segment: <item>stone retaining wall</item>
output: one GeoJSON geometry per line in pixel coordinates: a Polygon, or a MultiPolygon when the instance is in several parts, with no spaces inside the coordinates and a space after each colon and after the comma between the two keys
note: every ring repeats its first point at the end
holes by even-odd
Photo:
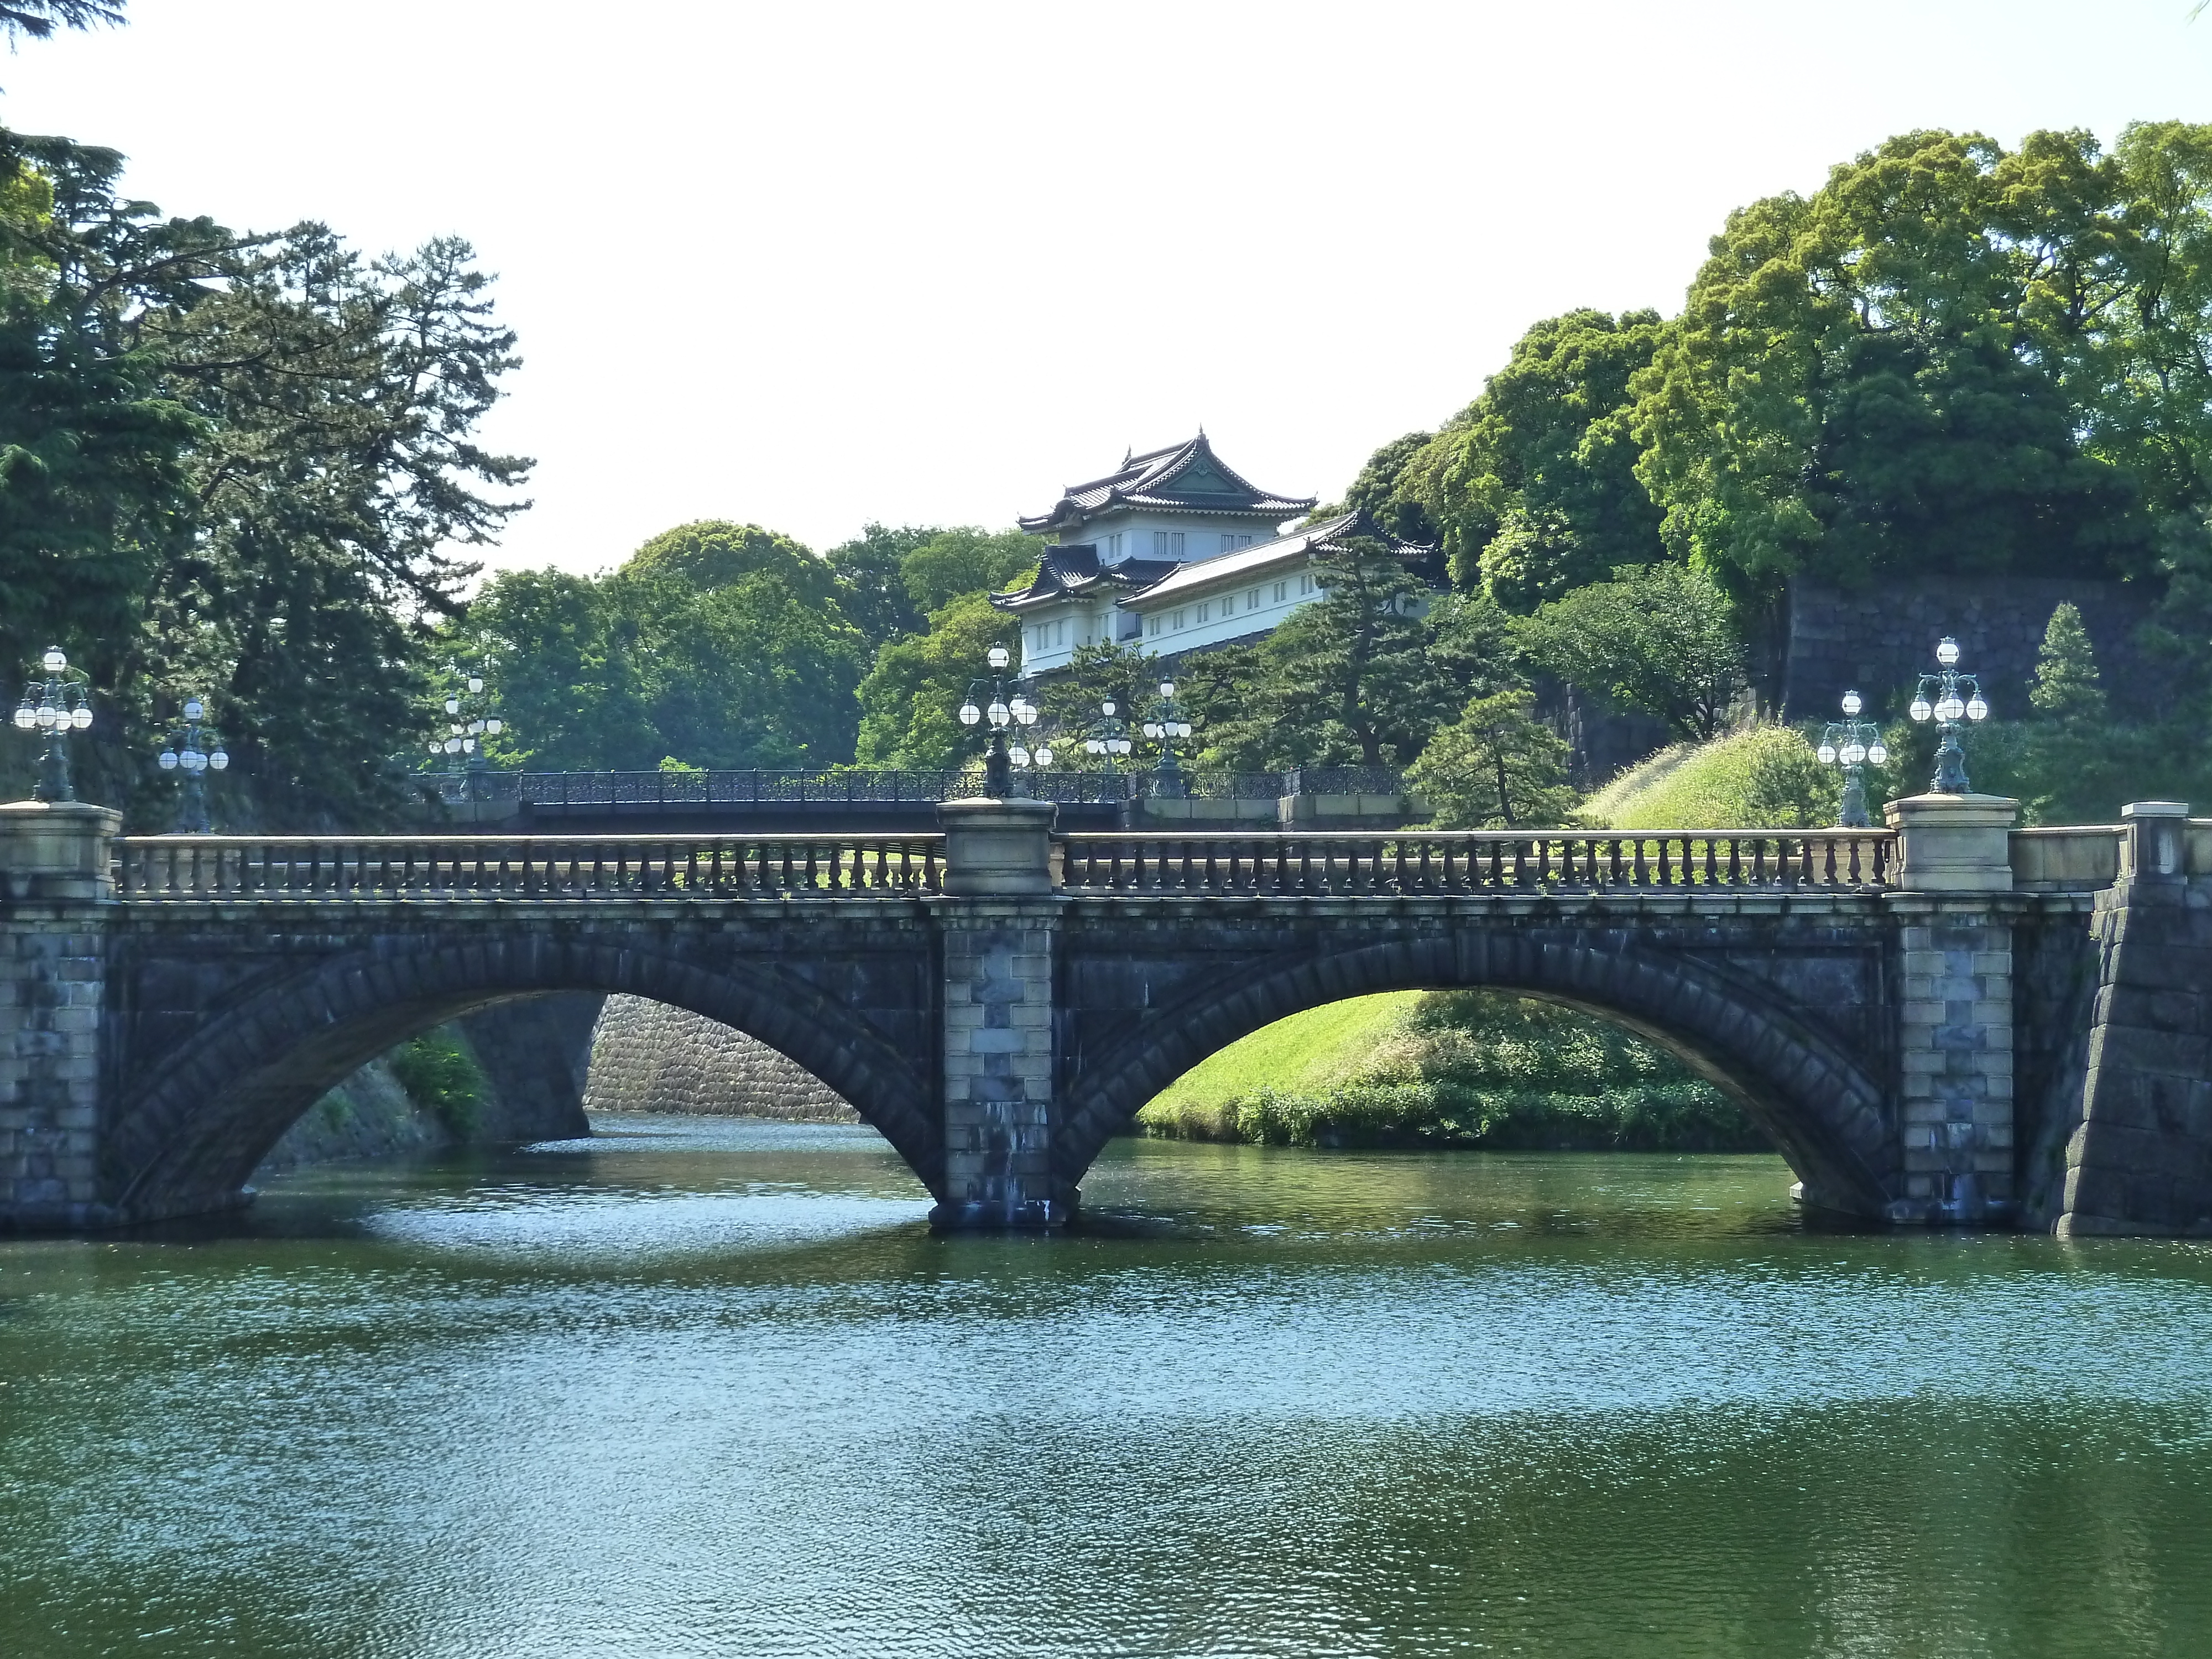
{"type": "Polygon", "coordinates": [[[587,1112],[740,1115],[814,1122],[855,1122],[860,1118],[842,1096],[781,1054],[740,1031],[682,1009],[638,996],[609,995],[594,1029],[584,1104],[587,1112]]]}

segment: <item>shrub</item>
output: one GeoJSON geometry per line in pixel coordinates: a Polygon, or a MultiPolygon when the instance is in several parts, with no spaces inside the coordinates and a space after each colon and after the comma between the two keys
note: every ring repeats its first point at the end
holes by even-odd
{"type": "Polygon", "coordinates": [[[388,1061],[394,1076],[416,1105],[434,1115],[459,1141],[471,1139],[478,1126],[488,1085],[480,1067],[449,1030],[441,1028],[412,1038],[392,1052],[388,1061]]]}
{"type": "MultiPolygon", "coordinates": [[[[1838,807],[1842,779],[1837,769],[1822,765],[1804,735],[1788,727],[1760,724],[1699,744],[1677,744],[1630,769],[1589,799],[1576,815],[1592,828],[1620,830],[1808,828],[1833,824],[1838,807]]],[[[1878,794],[1879,785],[1869,778],[1869,795],[1878,794]]]]}

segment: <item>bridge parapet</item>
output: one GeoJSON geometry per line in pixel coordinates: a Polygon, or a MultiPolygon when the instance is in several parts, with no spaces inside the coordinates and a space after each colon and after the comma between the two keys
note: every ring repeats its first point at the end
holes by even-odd
{"type": "Polygon", "coordinates": [[[175,836],[119,837],[114,842],[113,892],[125,901],[387,899],[433,900],[492,896],[556,899],[713,899],[922,896],[941,891],[945,872],[943,836],[796,834],[776,836],[365,836],[362,837],[175,836]]]}

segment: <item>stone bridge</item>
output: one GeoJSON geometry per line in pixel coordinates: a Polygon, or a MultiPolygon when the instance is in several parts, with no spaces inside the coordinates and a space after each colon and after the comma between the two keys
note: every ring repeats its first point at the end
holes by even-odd
{"type": "Polygon", "coordinates": [[[1733,1094],[1771,1133],[1815,1210],[1888,1224],[2024,1224],[2069,1231],[2212,1231],[2212,830],[2174,804],[2138,804],[2118,826],[2016,831],[2009,800],[1929,795],[1891,804],[1888,830],[1816,832],[1054,834],[1049,802],[950,802],[940,833],[907,835],[307,838],[118,837],[114,813],[85,805],[0,805],[0,1228],[76,1229],[132,1224],[234,1206],[264,1152],[320,1094],[372,1056],[418,1030],[481,1008],[554,992],[631,993],[743,1029],[821,1077],[886,1137],[934,1196],[942,1226],[1055,1226],[1075,1216],[1084,1171],[1148,1097],[1207,1054],[1285,1015],[1351,995],[1408,988],[1495,987],[1595,1012],[1656,1041],[1733,1094]]]}

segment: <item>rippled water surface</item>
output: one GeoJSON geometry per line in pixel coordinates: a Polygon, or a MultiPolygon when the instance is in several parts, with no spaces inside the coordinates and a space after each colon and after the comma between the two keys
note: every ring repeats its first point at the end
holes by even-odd
{"type": "Polygon", "coordinates": [[[1356,1155],[1123,1143],[1085,1182],[1090,1228],[1055,1240],[933,1238],[920,1189],[866,1130],[634,1118],[592,1140],[412,1167],[324,1170],[276,1182],[246,1219],[124,1240],[0,1243],[0,1655],[660,1656],[2212,1655],[2212,1254],[2198,1244],[1805,1233],[1771,1158],[1356,1155]]]}

